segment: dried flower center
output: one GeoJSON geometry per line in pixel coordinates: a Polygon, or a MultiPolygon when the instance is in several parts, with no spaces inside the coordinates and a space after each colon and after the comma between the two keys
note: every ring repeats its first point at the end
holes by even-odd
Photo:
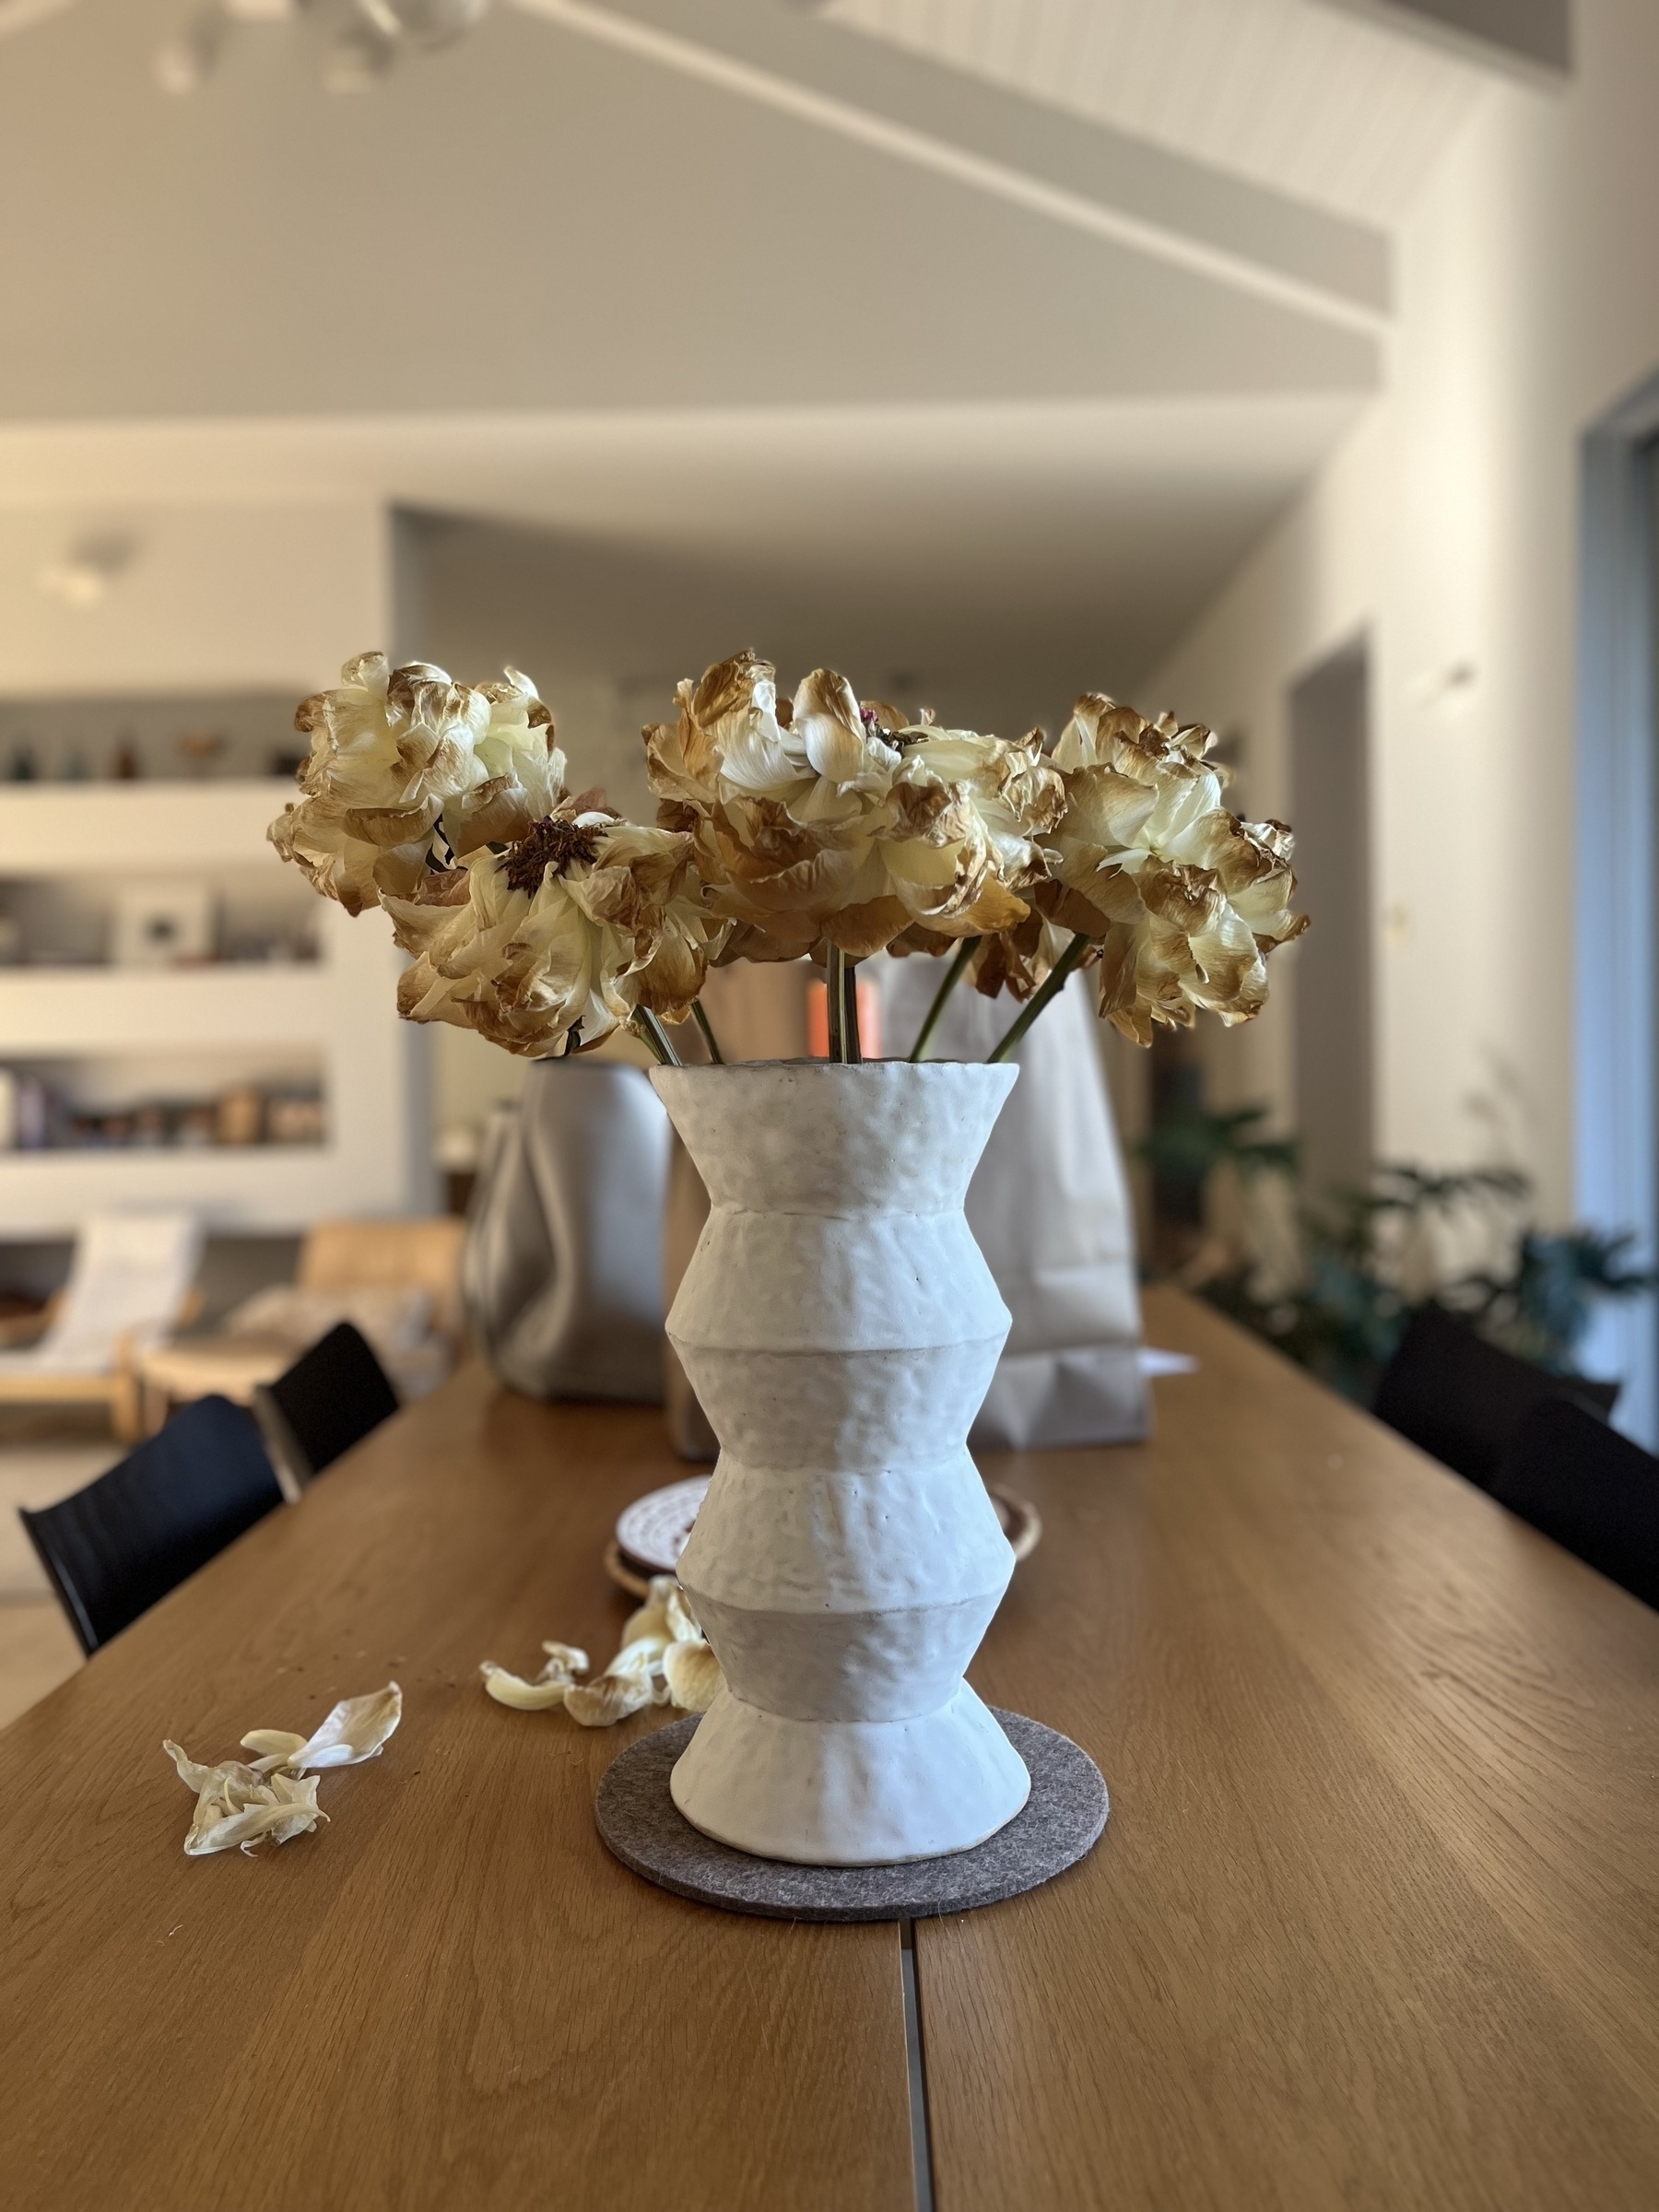
{"type": "Polygon", "coordinates": [[[534,824],[524,837],[508,847],[504,875],[510,889],[535,893],[548,870],[561,877],[572,864],[591,865],[596,859],[600,831],[596,827],[583,826],[570,818],[549,816],[534,824]]]}

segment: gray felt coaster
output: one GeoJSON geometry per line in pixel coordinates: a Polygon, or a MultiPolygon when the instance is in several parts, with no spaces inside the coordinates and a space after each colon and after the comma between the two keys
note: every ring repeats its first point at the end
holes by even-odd
{"type": "Polygon", "coordinates": [[[690,1900],[736,1912],[805,1921],[885,1921],[962,1912],[1031,1890],[1082,1858],[1100,1836],[1110,1809],[1106,1783],[1092,1759],[1069,1738],[1023,1716],[992,1709],[1031,1775],[1031,1794],[1017,1818],[983,1844],[939,1858],[865,1867],[817,1867],[752,1856],[707,1837],[686,1821],[670,1797],[668,1775],[698,1724],[695,1718],[665,1726],[630,1747],[611,1764],[598,1790],[594,1814],[601,1837],[613,1854],[635,1874],[690,1900]]]}

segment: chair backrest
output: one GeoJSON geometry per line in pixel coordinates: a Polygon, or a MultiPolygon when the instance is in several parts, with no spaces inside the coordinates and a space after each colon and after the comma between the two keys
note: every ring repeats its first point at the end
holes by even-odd
{"type": "Polygon", "coordinates": [[[37,1350],[42,1364],[104,1366],[112,1364],[123,1336],[141,1345],[159,1340],[174,1324],[189,1294],[201,1258],[202,1225],[189,1213],[100,1215],[86,1222],[77,1238],[70,1276],[53,1322],[37,1350]]]}
{"type": "Polygon", "coordinates": [[[75,1495],[37,1512],[20,1509],[20,1517],[85,1652],[91,1654],[281,1501],[280,1488],[250,1414],[221,1396],[209,1395],[184,1406],[161,1431],[75,1495]]]}
{"type": "Polygon", "coordinates": [[[397,1395],[366,1339],[348,1323],[340,1323],[270,1384],[254,1389],[253,1411],[283,1484],[284,1493],[290,1497],[397,1409],[397,1395]]]}
{"type": "Polygon", "coordinates": [[[1590,1415],[1610,1413],[1618,1386],[1551,1374],[1491,1345],[1442,1309],[1429,1307],[1416,1314],[1382,1378],[1374,1408],[1377,1418],[1468,1479],[1489,1490],[1511,1439],[1533,1407],[1547,1400],[1565,1398],[1581,1404],[1590,1415]]]}
{"type": "Polygon", "coordinates": [[[1659,1607],[1659,1460],[1573,1403],[1559,1399],[1535,1406],[1511,1441],[1491,1491],[1506,1508],[1651,1606],[1659,1607]]]}
{"type": "Polygon", "coordinates": [[[306,1231],[295,1277],[302,1288],[328,1292],[375,1286],[423,1288],[431,1296],[434,1329],[456,1344],[465,1329],[462,1295],[462,1263],[466,1224],[459,1217],[324,1220],[306,1231]]]}

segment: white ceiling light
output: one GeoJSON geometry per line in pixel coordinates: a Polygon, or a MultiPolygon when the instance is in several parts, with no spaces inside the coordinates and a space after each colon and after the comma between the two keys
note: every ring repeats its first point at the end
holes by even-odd
{"type": "Polygon", "coordinates": [[[44,566],[37,575],[38,589],[75,607],[88,608],[103,601],[117,578],[135,562],[139,549],[136,541],[124,534],[107,532],[89,535],[76,542],[65,555],[44,566]]]}
{"type": "Polygon", "coordinates": [[[241,25],[272,24],[302,27],[321,41],[321,80],[331,92],[359,91],[374,84],[404,53],[434,51],[450,44],[483,19],[491,0],[209,0],[156,55],[156,76],[164,89],[180,95],[200,89],[220,62],[229,37],[241,25]]]}

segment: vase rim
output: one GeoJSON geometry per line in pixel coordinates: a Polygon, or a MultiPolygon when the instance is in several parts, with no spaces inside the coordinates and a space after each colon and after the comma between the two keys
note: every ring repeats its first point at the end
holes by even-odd
{"type": "Polygon", "coordinates": [[[699,1062],[651,1068],[649,1074],[672,1076],[686,1075],[730,1076],[735,1074],[781,1070],[820,1071],[827,1075],[855,1076],[876,1070],[906,1069],[918,1077],[940,1071],[1018,1075],[1019,1066],[1013,1061],[996,1063],[935,1058],[914,1063],[905,1058],[868,1058],[856,1063],[844,1063],[807,1056],[798,1058],[747,1060],[716,1064],[699,1062]]]}

